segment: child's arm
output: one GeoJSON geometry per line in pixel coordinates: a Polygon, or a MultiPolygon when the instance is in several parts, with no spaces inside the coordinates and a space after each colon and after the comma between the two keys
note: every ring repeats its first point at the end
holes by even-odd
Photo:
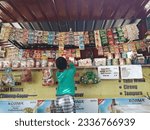
{"type": "Polygon", "coordinates": [[[69,68],[73,73],[74,75],[76,73],[76,69],[75,65],[71,62],[69,62],[69,68]]]}

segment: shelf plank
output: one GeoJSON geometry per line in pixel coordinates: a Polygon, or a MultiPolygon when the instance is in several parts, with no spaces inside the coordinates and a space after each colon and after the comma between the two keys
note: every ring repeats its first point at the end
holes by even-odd
{"type": "MultiPolygon", "coordinates": [[[[14,40],[12,41],[13,40],[9,40],[10,42],[18,48],[21,49],[57,49],[60,47],[58,45],[54,45],[54,44],[51,45],[47,43],[40,43],[28,44],[30,43],[24,44],[20,43],[14,40]]],[[[79,48],[79,46],[71,45],[64,45],[64,49],[75,49],[79,48]]],[[[95,44],[89,43],[91,44],[85,45],[85,48],[95,48],[95,44]]]]}
{"type": "MultiPolygon", "coordinates": [[[[50,69],[56,70],[58,68],[54,67],[43,67],[35,68],[37,67],[34,67],[30,68],[12,68],[13,71],[17,71],[29,69],[33,70],[37,70],[50,69]]],[[[99,67],[95,66],[76,66],[77,69],[96,69],[99,67]]],[[[150,67],[150,64],[144,64],[146,65],[142,65],[142,67],[150,67]]],[[[1,68],[0,71],[4,71],[5,69],[6,68],[1,68]]]]}

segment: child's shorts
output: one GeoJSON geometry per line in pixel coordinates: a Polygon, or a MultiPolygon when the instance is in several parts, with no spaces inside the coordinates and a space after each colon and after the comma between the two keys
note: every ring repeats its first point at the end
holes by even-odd
{"type": "Polygon", "coordinates": [[[56,102],[56,106],[57,104],[58,109],[62,109],[61,111],[59,110],[59,112],[68,113],[74,113],[74,97],[70,95],[65,95],[61,96],[57,96],[56,102]]]}

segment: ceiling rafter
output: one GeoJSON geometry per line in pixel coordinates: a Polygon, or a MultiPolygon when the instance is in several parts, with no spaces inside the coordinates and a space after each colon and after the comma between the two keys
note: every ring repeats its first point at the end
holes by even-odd
{"type": "Polygon", "coordinates": [[[24,29],[25,28],[23,24],[19,22],[18,23],[21,27],[22,28],[24,29]]]}
{"type": "MultiPolygon", "coordinates": [[[[134,8],[135,7],[135,3],[138,3],[137,0],[132,0],[131,2],[133,3],[130,3],[130,5],[127,10],[123,16],[123,18],[128,18],[128,19],[130,18],[126,15],[130,14],[131,10],[129,10],[133,8],[132,7],[134,8]]],[[[134,16],[133,16],[134,18],[136,17],[134,16]]]]}
{"type": "Polygon", "coordinates": [[[54,31],[53,27],[51,23],[52,22],[48,22],[48,24],[50,27],[52,31],[54,31]]]}
{"type": "MultiPolygon", "coordinates": [[[[94,3],[93,3],[94,5],[93,6],[95,6],[98,5],[98,7],[96,8],[95,7],[93,8],[93,11],[91,12],[91,18],[93,18],[94,17],[95,20],[99,20],[102,19],[101,15],[102,16],[102,12],[103,12],[103,4],[104,4],[104,0],[94,0],[94,3]]],[[[93,1],[92,1],[93,2],[93,1]]]]}
{"type": "Polygon", "coordinates": [[[112,27],[113,29],[116,22],[116,20],[114,20],[111,25],[111,29],[112,27]]]}
{"type": "Polygon", "coordinates": [[[95,28],[95,25],[96,21],[94,20],[93,19],[92,28],[91,26],[91,30],[92,32],[95,28]]]}
{"type": "Polygon", "coordinates": [[[143,18],[147,16],[148,12],[150,13],[150,9],[149,11],[146,12],[147,11],[143,9],[145,8],[145,6],[148,2],[150,0],[147,0],[143,1],[142,5],[139,5],[139,10],[137,10],[136,18],[139,14],[139,16],[143,16],[144,17],[143,18]],[[146,15],[143,15],[143,12],[144,10],[146,13],[144,13],[146,15]]]}
{"type": "Polygon", "coordinates": [[[93,1],[91,0],[88,1],[89,3],[88,7],[89,5],[89,19],[91,19],[92,15],[92,11],[94,7],[95,6],[91,6],[94,5],[93,1]]]}
{"type": "MultiPolygon", "coordinates": [[[[33,12],[31,10],[26,4],[24,1],[24,6],[29,12],[34,19],[34,21],[38,21],[37,18],[33,12]]],[[[41,30],[44,30],[40,23],[38,22],[37,23],[41,30]]],[[[30,22],[31,26],[33,26],[32,24],[31,24],[30,22]]],[[[35,27],[33,27],[33,28],[34,28],[35,27]]]]}
{"type": "Polygon", "coordinates": [[[5,20],[2,16],[0,16],[0,20],[4,21],[2,22],[7,22],[6,18],[5,20]]]}
{"type": "Polygon", "coordinates": [[[150,13],[150,10],[148,10],[146,14],[147,17],[150,13]]]}
{"type": "Polygon", "coordinates": [[[102,29],[104,29],[106,22],[106,20],[104,20],[102,25],[102,29]]]}
{"type": "Polygon", "coordinates": [[[59,20],[57,23],[59,31],[62,32],[61,26],[59,20]]]}
{"type": "MultiPolygon", "coordinates": [[[[37,0],[37,4],[39,8],[39,9],[44,17],[45,17],[47,21],[48,21],[48,19],[48,18],[44,12],[42,8],[39,0],[37,0]]],[[[49,21],[48,24],[49,29],[51,29],[51,27],[49,23],[49,21]]],[[[41,24],[41,26],[42,26],[42,25],[41,24]]]]}
{"type": "Polygon", "coordinates": [[[69,28],[68,21],[64,22],[66,23],[66,31],[69,31],[69,28]]]}
{"type": "Polygon", "coordinates": [[[15,12],[19,14],[24,20],[24,21],[28,21],[28,20],[17,8],[14,3],[15,2],[13,2],[10,0],[8,1],[7,1],[13,8],[15,12]]]}
{"type": "Polygon", "coordinates": [[[86,21],[84,19],[83,24],[83,31],[85,31],[86,25],[86,21]]]}
{"type": "Polygon", "coordinates": [[[123,1],[120,0],[114,4],[116,4],[116,7],[114,11],[112,12],[111,17],[111,18],[115,17],[116,13],[118,10],[120,6],[120,3],[123,1]]]}
{"type": "Polygon", "coordinates": [[[78,11],[77,9],[78,13],[78,18],[81,19],[81,5],[80,4],[81,0],[77,0],[77,5],[78,11]]]}
{"type": "Polygon", "coordinates": [[[35,30],[35,29],[32,23],[30,22],[28,23],[31,29],[34,30],[35,30]]]}
{"type": "Polygon", "coordinates": [[[77,29],[77,21],[74,22],[74,26],[75,30],[74,28],[75,32],[77,29]]]}
{"type": "MultiPolygon", "coordinates": [[[[11,0],[9,0],[8,3],[12,6],[15,11],[16,12],[22,17],[24,21],[28,21],[28,20],[24,15],[23,16],[21,12],[20,14],[20,12],[15,5],[11,0]]],[[[30,28],[30,29],[35,30],[34,25],[33,27],[32,23],[28,22],[28,24],[30,28]]],[[[20,22],[19,25],[23,28],[24,28],[22,24],[20,22]]]]}
{"type": "Polygon", "coordinates": [[[123,26],[126,20],[123,20],[122,24],[120,25],[123,26]]]}
{"type": "Polygon", "coordinates": [[[106,15],[107,9],[110,9],[108,5],[111,3],[107,0],[108,1],[104,0],[103,1],[103,5],[101,9],[101,15],[99,16],[103,17],[101,18],[106,20],[108,16],[106,16],[107,14],[106,15]],[[103,12],[104,12],[104,13],[103,14],[103,12]]]}
{"type": "Polygon", "coordinates": [[[69,13],[68,6],[67,2],[64,2],[65,6],[66,13],[69,21],[70,19],[71,21],[71,17],[69,13]]]}
{"type": "Polygon", "coordinates": [[[52,0],[52,2],[53,6],[52,6],[56,15],[57,23],[59,31],[61,31],[61,27],[59,25],[58,20],[59,22],[58,17],[58,12],[57,7],[55,1],[56,0],[52,0]]]}
{"type": "Polygon", "coordinates": [[[6,8],[5,10],[5,6],[4,8],[3,6],[0,2],[0,8],[3,12],[4,13],[10,18],[15,21],[17,21],[15,17],[11,14],[9,12],[6,8]]]}

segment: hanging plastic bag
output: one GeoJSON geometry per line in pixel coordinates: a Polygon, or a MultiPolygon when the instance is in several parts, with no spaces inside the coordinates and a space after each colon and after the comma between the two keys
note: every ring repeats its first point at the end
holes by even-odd
{"type": "Polygon", "coordinates": [[[9,86],[14,87],[15,85],[15,81],[14,81],[11,68],[6,68],[5,71],[4,76],[3,74],[1,80],[2,84],[3,84],[7,86],[9,86]]]}
{"type": "Polygon", "coordinates": [[[31,70],[30,69],[26,69],[22,72],[21,81],[24,82],[31,82],[32,81],[32,77],[31,70]]]}
{"type": "Polygon", "coordinates": [[[50,86],[54,84],[53,74],[51,69],[45,69],[42,71],[43,75],[43,81],[42,85],[45,86],[50,86]]]}

